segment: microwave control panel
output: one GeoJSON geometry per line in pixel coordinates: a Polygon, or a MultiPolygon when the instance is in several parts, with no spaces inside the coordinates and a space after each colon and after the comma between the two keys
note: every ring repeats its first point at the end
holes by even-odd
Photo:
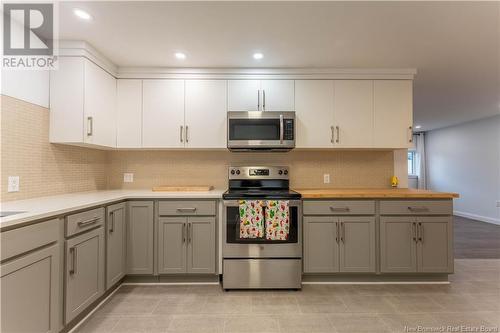
{"type": "Polygon", "coordinates": [[[292,119],[285,119],[283,120],[284,130],[284,140],[294,140],[294,120],[292,119]]]}

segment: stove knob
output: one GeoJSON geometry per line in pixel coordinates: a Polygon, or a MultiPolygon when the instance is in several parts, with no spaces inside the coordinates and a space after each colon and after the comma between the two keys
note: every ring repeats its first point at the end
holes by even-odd
{"type": "Polygon", "coordinates": [[[285,169],[284,172],[285,176],[286,175],[288,174],[288,170],[285,169]]]}
{"type": "Polygon", "coordinates": [[[239,175],[240,175],[240,170],[236,170],[236,174],[239,175]]]}
{"type": "Polygon", "coordinates": [[[233,170],[235,169],[231,170],[231,174],[234,175],[235,174],[235,170],[233,170]]]}
{"type": "Polygon", "coordinates": [[[282,169],[281,171],[280,169],[278,172],[279,175],[282,175],[283,173],[282,169]]]}

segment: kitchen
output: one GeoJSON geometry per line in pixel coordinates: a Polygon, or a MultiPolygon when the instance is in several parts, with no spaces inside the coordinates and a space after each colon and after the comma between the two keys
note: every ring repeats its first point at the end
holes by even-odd
{"type": "MultiPolygon", "coordinates": [[[[323,25],[343,9],[360,16],[359,7],[345,3],[289,3],[61,2],[54,13],[58,17],[57,68],[46,70],[2,70],[2,190],[0,230],[1,252],[2,332],[198,332],[303,332],[403,332],[405,327],[455,325],[495,327],[496,270],[487,267],[492,263],[454,259],[454,202],[462,193],[408,188],[408,150],[414,148],[420,68],[395,64],[384,67],[306,65],[308,59],[272,55],[280,45],[274,35],[257,43],[225,36],[225,48],[237,47],[230,56],[214,51],[220,44],[212,38],[224,28],[208,16],[233,25],[264,9],[263,22],[281,11],[297,19],[305,9],[312,19],[324,10],[323,25]],[[156,27],[169,28],[176,21],[181,38],[173,33],[159,45],[152,41],[161,36],[156,27]],[[469,278],[477,269],[487,282],[481,290],[473,289],[469,278]],[[136,30],[123,26],[122,17],[135,21],[136,30]],[[203,46],[201,35],[215,46],[203,46]],[[206,20],[195,24],[207,12],[206,20]]],[[[384,4],[365,6],[376,20],[388,12],[410,15],[409,6],[384,4]]],[[[280,25],[292,26],[280,19],[270,31],[280,31],[280,25]]],[[[423,16],[433,6],[419,5],[423,16]]],[[[290,33],[289,40],[304,38],[290,33]]]]}

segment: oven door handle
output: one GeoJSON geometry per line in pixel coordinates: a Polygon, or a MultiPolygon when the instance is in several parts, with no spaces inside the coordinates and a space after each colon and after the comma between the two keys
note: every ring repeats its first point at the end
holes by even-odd
{"type": "Polygon", "coordinates": [[[284,143],[283,142],[284,134],[284,121],[283,116],[284,115],[280,114],[280,144],[284,143]]]}

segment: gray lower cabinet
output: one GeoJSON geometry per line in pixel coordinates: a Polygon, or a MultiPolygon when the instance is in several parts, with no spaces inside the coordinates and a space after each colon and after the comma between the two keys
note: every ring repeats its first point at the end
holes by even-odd
{"type": "Polygon", "coordinates": [[[320,217],[304,217],[303,221],[304,229],[304,273],[327,273],[339,271],[338,238],[338,233],[337,222],[335,218],[319,216],[320,217]]]}
{"type": "Polygon", "coordinates": [[[311,273],[359,272],[375,272],[376,268],[375,217],[361,217],[349,216],[341,217],[309,216],[304,218],[304,273],[311,273]]]}
{"type": "Polygon", "coordinates": [[[450,216],[385,216],[380,218],[381,273],[405,273],[409,272],[436,273],[449,273],[453,272],[453,261],[452,222],[450,216]]]}
{"type": "Polygon", "coordinates": [[[106,208],[106,288],[107,290],[117,283],[125,276],[126,270],[126,203],[119,203],[117,204],[111,205],[106,208]]]}
{"type": "Polygon", "coordinates": [[[104,231],[102,226],[66,240],[66,245],[65,254],[66,258],[65,283],[65,323],[67,324],[103,294],[105,273],[104,257],[105,253],[104,246],[104,231]]]}
{"type": "Polygon", "coordinates": [[[59,277],[59,244],[53,245],[17,258],[0,266],[1,302],[1,332],[58,332],[59,277]]]}
{"type": "Polygon", "coordinates": [[[154,264],[154,208],[153,201],[128,201],[127,206],[128,211],[127,218],[127,248],[126,252],[127,268],[127,274],[134,275],[142,275],[153,274],[154,264]]]}
{"type": "Polygon", "coordinates": [[[183,274],[187,273],[206,274],[211,274],[215,273],[215,217],[159,217],[158,246],[159,251],[158,257],[159,274],[183,274]]]}

